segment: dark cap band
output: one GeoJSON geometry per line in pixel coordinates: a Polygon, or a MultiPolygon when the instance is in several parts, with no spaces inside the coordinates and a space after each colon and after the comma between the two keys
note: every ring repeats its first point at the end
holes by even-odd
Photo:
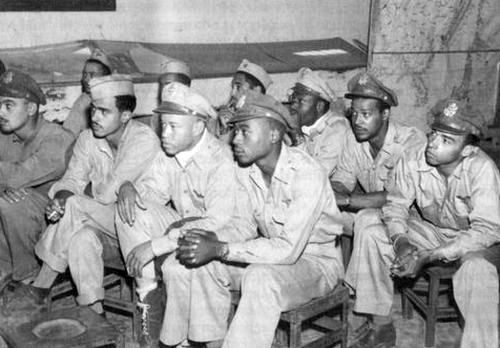
{"type": "Polygon", "coordinates": [[[199,117],[204,118],[208,118],[209,116],[197,112],[191,109],[176,103],[171,102],[167,101],[163,101],[158,108],[154,109],[153,112],[163,114],[179,114],[199,117]]]}

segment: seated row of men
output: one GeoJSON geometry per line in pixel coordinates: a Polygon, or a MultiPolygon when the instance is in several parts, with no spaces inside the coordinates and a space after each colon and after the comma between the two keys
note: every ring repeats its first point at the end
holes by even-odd
{"type": "Polygon", "coordinates": [[[352,100],[347,116],[335,109],[336,95],[317,72],[301,68],[288,107],[264,93],[272,81],[263,68],[244,60],[233,77],[231,101],[217,112],[204,97],[189,87],[189,69],[178,61],[163,79],[160,102],[154,112],[161,127],[161,143],[152,128],[132,119],[136,99],[132,82],[128,76],[113,74],[90,78],[90,65],[107,65],[93,57],[84,67],[82,86],[90,111],[90,129],[80,130],[65,171],[66,153],[73,139],[72,133],[39,117],[38,108],[46,99],[35,81],[20,71],[8,70],[0,76],[0,129],[3,133],[0,160],[1,196],[0,272],[14,280],[10,304],[15,306],[27,301],[43,304],[58,274],[69,270],[78,291],[77,303],[102,313],[104,260],[123,255],[129,274],[135,278],[143,322],[140,340],[141,347],[172,346],[201,343],[225,347],[271,347],[281,312],[328,293],[344,279],[355,295],[355,312],[367,319],[351,333],[351,347],[393,347],[397,338],[392,320],[393,284],[391,277],[415,277],[424,265],[440,260],[461,265],[454,277],[454,297],[465,320],[462,347],[498,347],[498,278],[500,230],[500,175],[493,161],[476,146],[481,129],[472,122],[475,111],[458,100],[445,100],[432,110],[436,117],[426,140],[422,132],[391,120],[391,108],[398,105],[397,95],[369,73],[357,74],[349,83],[345,97],[352,100]],[[342,232],[353,236],[353,252],[345,274],[338,239],[342,232]],[[231,290],[241,290],[240,304],[228,329],[231,290]],[[176,81],[175,74],[186,76],[176,81]]]}

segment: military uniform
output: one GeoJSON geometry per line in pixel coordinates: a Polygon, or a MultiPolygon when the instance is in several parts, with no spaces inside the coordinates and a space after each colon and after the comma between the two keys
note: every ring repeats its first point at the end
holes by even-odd
{"type": "MultiPolygon", "coordinates": [[[[90,110],[91,98],[88,93],[83,92],[76,100],[73,104],[71,109],[65,120],[63,122],[63,127],[68,130],[72,132],[76,137],[84,130],[89,128],[90,124],[90,110]]],[[[111,70],[111,64],[109,60],[102,50],[98,49],[94,49],[88,59],[91,60],[95,60],[100,62],[111,70]]]]}
{"type": "MultiPolygon", "coordinates": [[[[193,148],[179,152],[174,156],[168,157],[162,153],[157,156],[152,166],[141,177],[134,186],[144,201],[147,209],[143,210],[137,209],[135,222],[130,226],[117,217],[116,222],[122,253],[126,258],[135,247],[150,240],[154,256],[169,255],[166,262],[179,272],[189,274],[189,270],[179,264],[174,254],[167,255],[176,249],[181,226],[183,230],[194,228],[216,230],[225,225],[235,215],[236,201],[236,184],[235,167],[230,148],[205,129],[201,138],[193,148]]],[[[183,115],[187,117],[214,118],[216,113],[205,99],[188,87],[173,81],[163,89],[162,102],[155,112],[162,115],[166,114],[183,115]]],[[[150,262],[143,267],[141,277],[136,277],[137,291],[141,299],[156,288],[156,281],[154,263],[150,262]]],[[[173,284],[164,276],[165,285],[169,299],[173,284]]],[[[167,324],[173,319],[165,317],[162,323],[167,324]]],[[[161,303],[155,303],[151,306],[161,306],[161,303]]],[[[156,314],[159,308],[153,308],[156,314]]]]}
{"type": "MultiPolygon", "coordinates": [[[[190,67],[182,61],[169,59],[161,64],[160,68],[161,72],[159,79],[158,93],[159,99],[160,104],[162,91],[164,86],[172,82],[178,82],[180,76],[184,77],[190,82],[192,78],[191,71],[190,67]]],[[[159,114],[153,114],[150,121],[150,124],[153,130],[159,135],[161,135],[161,127],[159,114]]],[[[189,82],[188,86],[190,86],[189,82]]]]}
{"type": "MultiPolygon", "coordinates": [[[[232,92],[227,105],[223,105],[218,108],[218,119],[214,126],[214,134],[216,134],[220,140],[226,143],[230,143],[232,139],[232,135],[230,130],[227,126],[228,120],[234,115],[235,105],[238,101],[232,92]]],[[[237,68],[235,73],[242,73],[247,74],[253,77],[261,84],[264,89],[266,89],[261,92],[265,93],[269,87],[273,82],[272,78],[269,75],[264,68],[259,65],[252,62],[247,59],[243,59],[237,68]]]]}
{"type": "MultiPolygon", "coordinates": [[[[12,271],[14,280],[23,280],[35,274],[40,269],[34,253],[35,244],[46,225],[44,213],[45,207],[48,202],[47,192],[52,183],[60,177],[64,172],[66,165],[67,152],[74,139],[71,134],[58,125],[45,121],[42,117],[38,117],[36,128],[31,136],[27,139],[20,139],[14,134],[0,134],[0,186],[6,186],[18,189],[24,188],[28,193],[24,199],[14,203],[10,203],[0,198],[0,270],[12,271]]],[[[45,104],[45,98],[42,91],[31,77],[20,72],[8,69],[0,78],[0,96],[20,98],[24,98],[37,104],[45,104]]]]}
{"type": "MultiPolygon", "coordinates": [[[[163,267],[165,279],[169,287],[165,320],[161,340],[167,344],[177,344],[187,337],[195,341],[211,341],[224,339],[224,347],[271,347],[275,330],[282,312],[325,294],[334,288],[344,273],[339,248],[335,246],[335,240],[342,231],[339,213],[327,178],[320,165],[302,150],[283,145],[270,186],[264,182],[260,169],[254,164],[247,168],[238,168],[238,217],[216,233],[220,241],[229,242],[225,261],[213,261],[202,267],[192,269],[189,276],[166,263],[163,267]],[[242,296],[235,316],[227,332],[227,323],[230,306],[230,289],[241,289],[242,296]]],[[[278,106],[282,105],[270,97],[259,95],[249,98],[247,93],[245,104],[235,115],[233,122],[259,117],[268,117],[289,125],[283,120],[290,117],[286,109],[282,112],[278,106]]]]}
{"type": "MultiPolygon", "coordinates": [[[[71,274],[79,293],[77,300],[82,306],[104,299],[103,276],[103,258],[107,252],[119,256],[117,239],[114,223],[115,204],[118,190],[123,182],[128,181],[134,182],[161,151],[158,138],[148,126],[131,119],[126,126],[115,154],[106,139],[95,137],[90,129],[82,132],[77,140],[67,171],[61,179],[53,185],[48,196],[52,198],[58,191],[67,190],[75,194],[66,200],[65,213],[58,222],[49,226],[42,235],[36,246],[36,252],[40,259],[57,272],[64,272],[69,265],[71,274]],[[88,184],[91,184],[91,197],[87,196],[84,192],[88,184]]],[[[119,75],[111,75],[91,80],[91,97],[95,99],[117,95],[134,95],[132,80],[128,77],[119,75]]]]}
{"type": "MultiPolygon", "coordinates": [[[[412,244],[420,250],[435,250],[444,261],[459,260],[460,267],[453,277],[454,298],[465,320],[465,324],[461,347],[498,347],[498,269],[500,263],[500,175],[493,161],[481,150],[473,145],[463,149],[463,158],[450,176],[446,180],[435,168],[427,164],[424,146],[416,152],[405,154],[396,167],[395,183],[387,198],[387,204],[382,208],[384,225],[371,225],[361,236],[358,255],[361,265],[352,283],[356,290],[355,312],[389,315],[393,300],[393,285],[389,270],[395,256],[393,246],[389,238],[396,240],[401,236],[407,236],[412,244]],[[409,208],[415,202],[422,216],[410,212],[409,208]]],[[[457,134],[476,134],[477,130],[459,113],[458,103],[451,101],[431,128],[457,134]]]]}
{"type": "MultiPolygon", "coordinates": [[[[335,172],[330,178],[331,182],[341,183],[350,193],[359,185],[365,193],[389,191],[392,187],[394,180],[394,170],[397,163],[404,153],[415,151],[426,143],[424,133],[413,127],[406,127],[390,119],[382,147],[374,158],[371,152],[369,141],[358,142],[351,130],[347,133],[340,160],[335,172]]],[[[358,233],[364,233],[366,227],[372,224],[380,223],[380,209],[363,209],[356,213],[343,212],[344,222],[344,233],[351,235],[354,234],[353,241],[353,249],[345,281],[350,284],[351,278],[356,276],[360,267],[358,253],[358,233]]],[[[362,73],[353,77],[348,84],[347,98],[368,98],[382,101],[391,106],[398,106],[396,94],[369,73],[362,73]]]]}
{"type": "Polygon", "coordinates": [[[350,127],[348,119],[342,114],[343,110],[335,110],[333,106],[336,100],[335,94],[324,79],[317,72],[313,71],[308,68],[301,68],[298,73],[298,78],[293,90],[303,90],[307,92],[320,97],[330,103],[330,110],[317,119],[313,125],[309,126],[302,126],[302,132],[304,135],[304,142],[298,146],[303,149],[319,162],[324,169],[327,175],[332,174],[336,169],[341,153],[346,134],[350,132],[350,127]]]}

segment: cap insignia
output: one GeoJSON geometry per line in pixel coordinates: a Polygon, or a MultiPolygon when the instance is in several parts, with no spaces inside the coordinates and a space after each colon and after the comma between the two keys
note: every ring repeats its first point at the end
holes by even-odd
{"type": "Polygon", "coordinates": [[[458,107],[456,103],[450,103],[443,111],[444,116],[449,117],[453,117],[456,113],[458,111],[458,107]]]}
{"type": "Polygon", "coordinates": [[[12,71],[10,71],[8,72],[4,75],[2,80],[4,81],[2,82],[8,84],[12,82],[13,78],[13,74],[12,71]]]}
{"type": "Polygon", "coordinates": [[[359,84],[362,85],[366,85],[368,82],[368,77],[365,73],[364,75],[362,75],[358,81],[359,84]]]}

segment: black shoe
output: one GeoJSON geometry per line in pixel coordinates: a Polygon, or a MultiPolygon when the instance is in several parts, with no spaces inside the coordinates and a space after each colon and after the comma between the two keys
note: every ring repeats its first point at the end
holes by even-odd
{"type": "Polygon", "coordinates": [[[16,300],[19,299],[23,301],[27,301],[35,304],[36,305],[45,305],[50,292],[50,288],[42,288],[36,287],[32,285],[21,283],[19,284],[12,294],[12,300],[16,300]]]}
{"type": "Polygon", "coordinates": [[[364,332],[364,334],[353,341],[349,346],[349,348],[391,348],[395,347],[396,339],[396,331],[394,326],[392,322],[391,323],[379,326],[375,326],[364,332]]]}
{"type": "Polygon", "coordinates": [[[164,290],[161,286],[148,293],[142,302],[139,301],[137,304],[141,318],[141,331],[139,335],[138,342],[141,348],[154,348],[159,347],[159,338],[165,306],[164,295],[164,290]]]}

